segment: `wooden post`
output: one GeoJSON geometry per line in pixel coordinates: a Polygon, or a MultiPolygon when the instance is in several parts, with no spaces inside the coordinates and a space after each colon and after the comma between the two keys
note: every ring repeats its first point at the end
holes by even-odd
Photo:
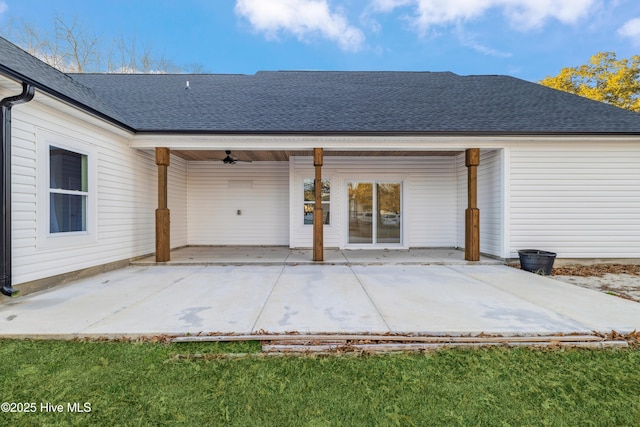
{"type": "Polygon", "coordinates": [[[158,207],[156,210],[156,262],[166,262],[170,260],[170,212],[168,208],[168,183],[167,172],[170,162],[170,150],[167,148],[156,148],[155,152],[156,156],[156,163],[158,167],[158,207]]]}
{"type": "Polygon", "coordinates": [[[314,182],[315,194],[314,219],[313,226],[313,261],[324,261],[323,250],[323,229],[324,217],[322,205],[322,177],[323,155],[323,148],[314,148],[314,156],[315,178],[314,182]]]}
{"type": "Polygon", "coordinates": [[[468,207],[465,212],[465,260],[470,261],[480,261],[480,212],[477,206],[477,168],[480,162],[480,151],[478,148],[466,149],[466,159],[465,163],[468,170],[468,207]]]}

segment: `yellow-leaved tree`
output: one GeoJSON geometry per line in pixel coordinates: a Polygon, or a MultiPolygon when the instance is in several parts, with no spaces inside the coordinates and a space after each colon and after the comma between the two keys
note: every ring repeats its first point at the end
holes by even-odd
{"type": "Polygon", "coordinates": [[[640,112],[640,55],[635,55],[628,59],[617,59],[615,52],[600,52],[590,58],[587,64],[569,68],[563,68],[557,76],[547,77],[539,82],[542,85],[575,94],[637,112],[640,112]]]}

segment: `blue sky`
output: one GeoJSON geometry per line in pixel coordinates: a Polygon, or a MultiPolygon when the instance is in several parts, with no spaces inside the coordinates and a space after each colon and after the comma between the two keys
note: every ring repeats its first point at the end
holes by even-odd
{"type": "Polygon", "coordinates": [[[600,51],[615,51],[619,59],[640,53],[640,1],[634,0],[169,0],[0,0],[0,26],[12,20],[23,21],[51,30],[54,17],[58,16],[69,22],[76,18],[107,42],[119,36],[131,38],[180,65],[200,63],[206,72],[252,74],[260,70],[374,70],[451,71],[462,75],[477,74],[506,74],[533,81],[558,73],[562,67],[575,66],[587,62],[590,56],[600,51]]]}

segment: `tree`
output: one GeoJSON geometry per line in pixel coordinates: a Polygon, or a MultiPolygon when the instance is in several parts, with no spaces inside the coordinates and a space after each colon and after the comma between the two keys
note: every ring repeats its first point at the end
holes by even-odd
{"type": "Polygon", "coordinates": [[[637,112],[640,112],[640,55],[635,55],[628,59],[616,59],[615,52],[600,52],[590,58],[588,63],[577,67],[563,68],[556,77],[547,77],[539,82],[542,85],[575,94],[637,112]]]}
{"type": "MultiPolygon", "coordinates": [[[[167,59],[162,55],[154,55],[153,50],[147,47],[140,48],[134,37],[128,39],[123,36],[113,40],[105,45],[103,38],[87,27],[82,25],[76,17],[70,24],[60,17],[56,17],[53,22],[53,31],[47,31],[23,21],[17,22],[11,21],[0,30],[2,35],[44,62],[64,72],[88,73],[93,72],[122,73],[179,73],[186,69],[175,65],[172,61],[167,59]]],[[[188,70],[197,69],[202,71],[202,67],[195,64],[189,64],[188,70]]]]}

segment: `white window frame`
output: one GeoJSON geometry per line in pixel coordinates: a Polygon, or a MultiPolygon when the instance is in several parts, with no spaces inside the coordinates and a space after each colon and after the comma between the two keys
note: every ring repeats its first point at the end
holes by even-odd
{"type": "MultiPolygon", "coordinates": [[[[352,249],[379,249],[383,248],[396,249],[408,249],[409,245],[407,233],[408,214],[407,207],[407,196],[406,191],[408,179],[406,177],[388,176],[383,175],[376,179],[366,176],[355,176],[343,180],[343,195],[345,203],[343,223],[344,231],[341,237],[342,243],[341,248],[352,249]],[[401,199],[400,236],[400,243],[381,243],[376,241],[376,243],[349,243],[349,191],[348,187],[349,183],[371,183],[374,185],[382,183],[396,183],[400,184],[401,199]]],[[[373,193],[373,204],[377,206],[377,195],[375,190],[373,193]]],[[[374,240],[377,240],[375,222],[372,231],[374,240]]]]}
{"type": "Polygon", "coordinates": [[[97,243],[97,151],[95,146],[77,139],[65,135],[43,130],[37,130],[37,163],[38,189],[37,193],[38,209],[38,249],[56,249],[90,245],[97,243]],[[52,146],[87,156],[87,175],[88,185],[87,192],[69,191],[50,188],[50,150],[52,146]],[[86,231],[61,232],[51,233],[50,228],[50,219],[51,205],[50,198],[51,193],[82,195],[86,197],[86,231]]]}
{"type": "MultiPolygon", "coordinates": [[[[327,181],[329,184],[329,198],[328,202],[322,202],[322,204],[329,204],[329,224],[323,222],[324,227],[331,227],[333,220],[332,221],[333,209],[332,203],[333,195],[332,180],[329,178],[322,178],[323,181],[327,181]]],[[[304,194],[304,187],[306,181],[315,181],[315,178],[303,178],[302,182],[303,192],[302,196],[302,200],[303,208],[305,204],[306,205],[311,205],[315,206],[315,201],[305,201],[304,194]]],[[[312,227],[314,223],[308,224],[304,223],[303,219],[303,227],[312,227]]]]}

